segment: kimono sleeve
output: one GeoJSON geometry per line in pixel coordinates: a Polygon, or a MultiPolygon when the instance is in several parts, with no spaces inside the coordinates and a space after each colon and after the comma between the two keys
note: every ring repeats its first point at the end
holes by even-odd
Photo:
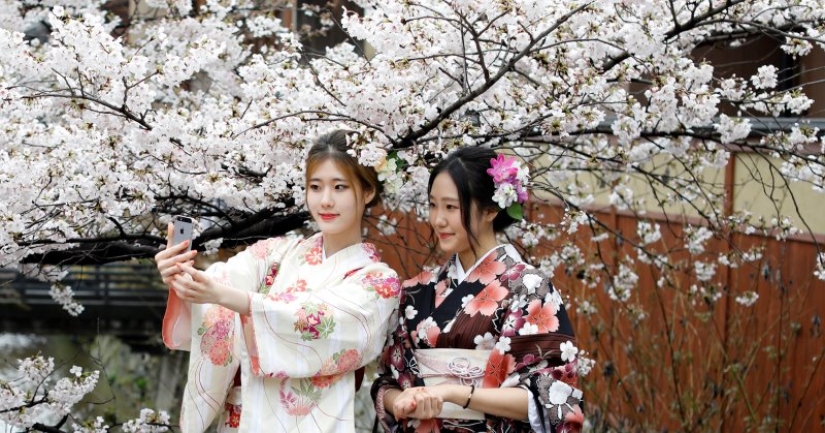
{"type": "Polygon", "coordinates": [[[249,316],[242,316],[245,340],[254,373],[259,375],[296,378],[305,377],[331,376],[358,369],[378,356],[383,346],[389,320],[397,304],[400,282],[395,272],[382,263],[373,263],[345,278],[341,283],[307,292],[291,292],[268,295],[260,293],[251,295],[249,316]]]}
{"type": "Polygon", "coordinates": [[[372,385],[370,393],[373,400],[377,418],[384,431],[392,431],[398,423],[392,416],[387,414],[383,399],[384,392],[388,389],[406,389],[413,385],[413,376],[407,366],[407,360],[412,358],[412,354],[406,349],[411,346],[407,330],[405,316],[401,309],[406,309],[406,291],[402,289],[399,299],[399,304],[392,316],[392,321],[389,327],[385,346],[379,359],[378,371],[379,375],[372,385]]]}
{"type": "Polygon", "coordinates": [[[484,381],[484,387],[518,386],[528,390],[532,397],[529,409],[531,426],[537,431],[567,431],[577,424],[580,428],[583,421],[581,406],[583,394],[578,388],[578,376],[575,360],[562,357],[562,345],[575,345],[575,337],[561,297],[546,278],[534,268],[528,267],[516,278],[512,278],[509,283],[512,296],[502,307],[506,308],[499,323],[501,331],[498,347],[510,347],[505,351],[494,350],[489,360],[484,381]]]}
{"type": "MultiPolygon", "coordinates": [[[[205,272],[213,278],[242,290],[255,291],[259,288],[269,269],[279,258],[289,246],[295,243],[295,239],[287,238],[273,238],[260,241],[250,246],[245,250],[231,258],[226,262],[218,262],[211,265],[205,272]]],[[[163,320],[162,335],[165,345],[171,349],[180,350],[190,350],[193,326],[197,329],[200,323],[192,323],[204,314],[199,314],[207,305],[193,305],[178,298],[174,291],[170,287],[167,300],[167,306],[163,320]],[[193,309],[200,310],[193,314],[193,309]]]]}
{"type": "Polygon", "coordinates": [[[406,370],[407,365],[406,358],[413,356],[407,353],[407,348],[412,347],[406,325],[405,314],[401,309],[412,307],[406,307],[407,293],[402,289],[399,300],[399,306],[392,316],[393,321],[388,328],[388,333],[385,339],[386,342],[379,359],[378,371],[379,376],[373,383],[372,393],[374,398],[378,388],[386,386],[404,389],[413,385],[414,378],[406,370]]]}

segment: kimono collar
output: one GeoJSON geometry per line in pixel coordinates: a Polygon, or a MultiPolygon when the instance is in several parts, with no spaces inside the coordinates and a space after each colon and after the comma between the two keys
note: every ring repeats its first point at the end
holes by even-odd
{"type": "Polygon", "coordinates": [[[488,251],[483,255],[466,271],[464,269],[457,254],[453,254],[453,262],[448,271],[448,276],[451,278],[456,279],[458,284],[459,284],[481,263],[492,253],[502,247],[505,254],[509,256],[516,262],[523,262],[523,260],[515,248],[510,244],[499,244],[488,251]]]}
{"type": "Polygon", "coordinates": [[[373,244],[364,242],[354,244],[338,251],[330,256],[327,256],[323,240],[323,234],[317,233],[308,239],[308,243],[315,248],[320,248],[322,253],[322,265],[327,266],[344,266],[348,268],[362,267],[367,264],[379,261],[379,256],[375,247],[373,244]]]}

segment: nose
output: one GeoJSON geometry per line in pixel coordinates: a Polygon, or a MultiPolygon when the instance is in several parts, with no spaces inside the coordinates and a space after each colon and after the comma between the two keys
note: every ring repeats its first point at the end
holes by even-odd
{"type": "Polygon", "coordinates": [[[329,188],[324,188],[322,192],[321,199],[321,203],[320,201],[321,206],[327,208],[331,207],[334,203],[332,195],[332,190],[329,188]]]}
{"type": "Polygon", "coordinates": [[[439,212],[434,208],[433,208],[429,210],[430,214],[430,221],[432,226],[435,227],[441,227],[445,226],[446,219],[442,217],[441,216],[439,212]]]}

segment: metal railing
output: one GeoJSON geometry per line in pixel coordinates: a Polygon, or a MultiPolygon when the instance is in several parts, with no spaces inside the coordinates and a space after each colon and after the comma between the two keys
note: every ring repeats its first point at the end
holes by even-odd
{"type": "Polygon", "coordinates": [[[76,302],[84,306],[84,311],[77,317],[70,316],[50,295],[52,283],[26,276],[15,270],[0,269],[0,332],[23,332],[56,333],[72,332],[89,333],[140,334],[145,335],[159,332],[167,297],[167,289],[161,281],[153,264],[137,263],[118,263],[99,266],[74,266],[69,269],[69,273],[60,283],[71,288],[76,302]]]}

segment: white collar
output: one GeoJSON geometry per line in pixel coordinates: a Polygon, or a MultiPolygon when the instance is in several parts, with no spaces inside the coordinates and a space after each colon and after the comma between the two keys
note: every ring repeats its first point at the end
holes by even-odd
{"type": "Polygon", "coordinates": [[[523,261],[519,254],[511,244],[498,244],[483,255],[465,272],[458,255],[455,255],[455,276],[458,284],[462,283],[467,276],[484,260],[492,253],[500,247],[505,247],[505,253],[515,260],[519,262],[523,261]]]}

